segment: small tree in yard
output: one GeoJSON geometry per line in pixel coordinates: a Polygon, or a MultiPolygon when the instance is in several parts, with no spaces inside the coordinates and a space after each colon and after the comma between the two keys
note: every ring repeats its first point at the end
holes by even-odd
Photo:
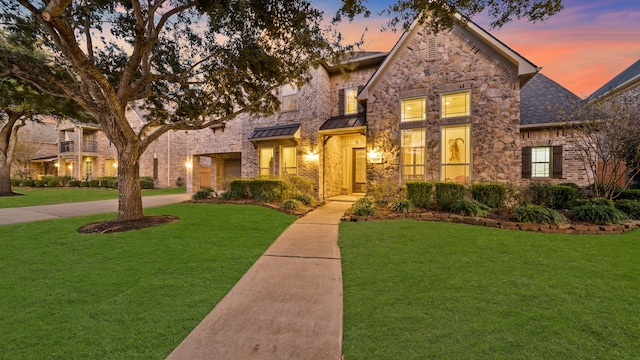
{"type": "Polygon", "coordinates": [[[596,185],[593,190],[595,197],[602,197],[612,199],[621,184],[624,189],[640,174],[640,107],[639,94],[628,92],[605,101],[593,102],[583,102],[574,104],[570,110],[563,114],[563,120],[570,124],[570,140],[585,165],[590,182],[596,185]]]}
{"type": "MultiPolygon", "coordinates": [[[[270,113],[278,107],[278,99],[272,92],[280,86],[291,83],[300,85],[306,80],[310,69],[335,54],[327,32],[321,26],[322,14],[306,0],[254,1],[226,0],[221,1],[185,0],[110,1],[106,0],[0,0],[5,27],[19,38],[30,38],[53,56],[47,63],[32,62],[28,53],[0,47],[0,74],[3,66],[14,76],[32,84],[42,92],[74,100],[94,116],[118,152],[119,199],[118,220],[133,220],[144,218],[139,179],[139,159],[149,144],[169,130],[200,129],[235,118],[242,113],[270,113]],[[126,106],[133,102],[142,103],[151,120],[138,131],[134,130],[125,117],[126,106]],[[65,76],[54,76],[47,68],[60,69],[65,76]]],[[[399,0],[389,8],[407,15],[398,19],[414,18],[418,14],[432,14],[435,23],[447,28],[451,23],[451,13],[457,12],[468,18],[486,9],[495,19],[494,25],[499,26],[514,18],[526,17],[532,20],[543,20],[562,9],[561,0],[536,0],[524,2],[517,0],[487,1],[481,0],[465,1],[455,7],[448,1],[417,1],[399,0]]],[[[362,1],[343,0],[334,21],[369,13],[362,1]]]]}

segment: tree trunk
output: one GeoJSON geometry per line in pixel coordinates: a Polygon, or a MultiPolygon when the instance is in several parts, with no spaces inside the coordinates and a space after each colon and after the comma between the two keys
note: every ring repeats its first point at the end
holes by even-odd
{"type": "Polygon", "coordinates": [[[16,195],[12,191],[10,175],[11,169],[11,163],[6,163],[6,156],[0,151],[0,196],[16,195]]]}
{"type": "Polygon", "coordinates": [[[118,162],[118,186],[119,194],[118,215],[117,220],[121,221],[136,220],[144,218],[143,206],[142,205],[140,180],[139,169],[139,157],[132,152],[120,152],[118,162]]]}

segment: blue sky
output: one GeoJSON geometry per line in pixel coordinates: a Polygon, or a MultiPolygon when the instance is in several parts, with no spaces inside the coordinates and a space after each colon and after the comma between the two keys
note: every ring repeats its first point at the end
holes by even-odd
{"type": "MultiPolygon", "coordinates": [[[[629,66],[640,59],[640,1],[602,0],[565,0],[563,11],[544,23],[531,23],[524,21],[511,22],[500,29],[489,29],[490,20],[481,14],[473,20],[520,54],[542,68],[541,72],[581,97],[586,97],[629,66]]],[[[363,49],[371,51],[389,51],[400,36],[400,32],[380,32],[380,28],[387,23],[387,19],[377,15],[378,11],[387,7],[392,1],[377,1],[368,2],[373,14],[369,19],[358,19],[351,24],[341,24],[341,30],[348,40],[354,41],[359,39],[362,32],[366,29],[363,49]]],[[[325,11],[325,17],[331,18],[337,5],[335,1],[318,1],[313,4],[325,11]]]]}

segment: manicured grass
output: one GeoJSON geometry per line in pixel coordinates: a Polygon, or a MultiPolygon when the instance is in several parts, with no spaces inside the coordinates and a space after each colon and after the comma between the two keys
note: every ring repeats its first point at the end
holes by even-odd
{"type": "Polygon", "coordinates": [[[112,218],[113,214],[4,226],[0,229],[0,359],[164,359],[212,309],[275,239],[295,218],[264,207],[202,204],[176,204],[146,210],[147,214],[171,214],[181,217],[180,221],[167,225],[130,232],[105,235],[81,235],[76,232],[77,228],[90,222],[112,218]]]}
{"type": "Polygon", "coordinates": [[[458,224],[407,221],[342,223],[340,227],[340,241],[344,278],[344,359],[636,359],[640,346],[640,233],[636,231],[620,235],[600,236],[553,235],[485,228],[458,224]]]}
{"type": "MultiPolygon", "coordinates": [[[[113,199],[118,198],[118,191],[113,189],[91,188],[30,188],[14,187],[13,191],[23,196],[10,196],[0,197],[0,208],[8,208],[65,203],[113,199]]],[[[142,196],[148,196],[185,193],[185,187],[178,188],[152,189],[142,190],[142,196]]]]}

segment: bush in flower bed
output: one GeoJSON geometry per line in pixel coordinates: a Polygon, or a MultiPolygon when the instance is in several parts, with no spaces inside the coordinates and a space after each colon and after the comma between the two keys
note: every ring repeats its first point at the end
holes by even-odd
{"type": "Polygon", "coordinates": [[[365,196],[357,200],[351,208],[351,213],[358,216],[367,216],[376,215],[377,211],[376,203],[373,197],[369,196],[365,196]]]}
{"type": "Polygon", "coordinates": [[[546,224],[559,225],[567,223],[568,221],[566,217],[553,209],[547,208],[541,205],[531,204],[524,204],[515,208],[513,212],[516,221],[521,222],[541,224],[546,224]]]}
{"type": "Polygon", "coordinates": [[[300,209],[303,205],[304,204],[300,201],[296,199],[286,199],[282,204],[283,209],[289,211],[296,211],[300,209]]]}
{"type": "Polygon", "coordinates": [[[597,224],[618,224],[628,219],[626,215],[620,210],[612,206],[592,204],[588,204],[576,207],[572,210],[573,214],[573,219],[575,220],[591,222],[597,224]]]}
{"type": "Polygon", "coordinates": [[[491,210],[491,208],[483,203],[475,200],[464,199],[459,201],[454,202],[451,206],[450,211],[461,215],[479,217],[484,217],[488,215],[491,210]]]}
{"type": "Polygon", "coordinates": [[[626,214],[631,218],[636,220],[640,219],[640,200],[630,200],[624,199],[622,200],[616,200],[614,204],[616,208],[622,211],[626,214]]]}
{"type": "Polygon", "coordinates": [[[456,202],[464,199],[466,194],[466,190],[464,186],[460,184],[456,183],[441,182],[435,184],[435,191],[436,203],[439,208],[446,211],[450,210],[452,204],[456,202]]]}
{"type": "Polygon", "coordinates": [[[389,210],[395,213],[406,213],[410,211],[413,207],[413,204],[407,199],[402,198],[404,199],[398,199],[390,202],[387,206],[389,210]]]}
{"type": "Polygon", "coordinates": [[[70,180],[67,185],[69,187],[79,187],[81,182],[78,180],[77,180],[73,179],[75,180],[70,180]]]}
{"type": "Polygon", "coordinates": [[[406,182],[406,197],[415,207],[425,209],[429,209],[433,190],[433,183],[429,182],[406,182]]]}
{"type": "Polygon", "coordinates": [[[470,191],[473,199],[491,208],[496,208],[496,209],[504,207],[506,199],[506,187],[502,184],[479,183],[477,184],[472,184],[470,191]]]}

